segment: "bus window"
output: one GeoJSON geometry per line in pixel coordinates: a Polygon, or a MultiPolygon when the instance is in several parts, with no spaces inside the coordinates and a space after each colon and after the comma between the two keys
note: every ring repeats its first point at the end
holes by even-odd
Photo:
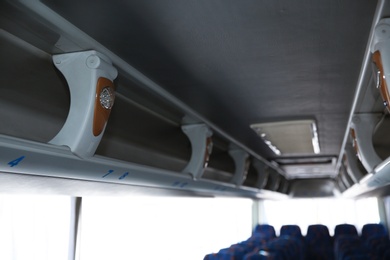
{"type": "Polygon", "coordinates": [[[71,226],[71,197],[61,196],[6,195],[0,194],[0,259],[27,260],[37,260],[48,259],[69,260],[69,246],[71,226]]]}
{"type": "Polygon", "coordinates": [[[251,235],[252,227],[252,201],[248,199],[227,198],[149,197],[84,197],[82,204],[81,228],[80,241],[78,245],[79,251],[77,255],[79,260],[92,259],[97,260],[102,259],[127,259],[194,260],[202,259],[207,254],[247,238],[251,235]]]}

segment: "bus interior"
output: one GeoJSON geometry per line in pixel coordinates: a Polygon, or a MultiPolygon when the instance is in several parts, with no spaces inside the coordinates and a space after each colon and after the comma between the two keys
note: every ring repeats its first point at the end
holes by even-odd
{"type": "Polygon", "coordinates": [[[390,128],[390,88],[385,80],[390,74],[390,3],[386,0],[272,0],[198,0],[180,1],[94,0],[63,1],[57,0],[0,0],[0,7],[0,224],[0,259],[94,260],[107,259],[213,260],[226,259],[390,259],[390,138],[387,134],[390,128]]]}

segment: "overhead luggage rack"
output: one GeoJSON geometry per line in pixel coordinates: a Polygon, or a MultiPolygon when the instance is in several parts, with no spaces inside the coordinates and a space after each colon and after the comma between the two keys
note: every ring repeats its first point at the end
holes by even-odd
{"type": "Polygon", "coordinates": [[[377,99],[368,98],[366,95],[362,101],[370,111],[362,111],[358,108],[352,116],[350,124],[351,128],[350,132],[351,136],[345,147],[345,154],[347,159],[346,170],[355,184],[347,183],[344,195],[348,197],[352,197],[371,192],[375,190],[379,192],[390,184],[390,156],[384,159],[379,156],[375,148],[375,144],[373,140],[375,134],[382,125],[388,126],[388,117],[386,117],[389,102],[388,97],[388,87],[386,80],[388,74],[390,57],[389,53],[390,29],[390,21],[387,17],[375,22],[369,46],[368,57],[371,57],[371,62],[374,68],[372,73],[367,64],[363,72],[366,76],[372,74],[371,79],[367,85],[372,88],[372,83],[376,84],[376,90],[381,96],[377,99]],[[377,107],[378,99],[382,100],[383,106],[381,109],[377,107]],[[363,170],[359,168],[359,164],[355,160],[359,160],[364,168],[363,170]],[[356,154],[355,159],[351,154],[356,154]],[[353,146],[353,151],[350,147],[353,146]]]}
{"type": "MultiPolygon", "coordinates": [[[[23,16],[46,34],[39,37],[43,38],[54,33],[61,37],[51,49],[35,40],[35,36],[26,33],[27,40],[13,35],[15,27],[6,27],[9,31],[2,31],[2,38],[7,44],[13,37],[23,49],[15,55],[15,63],[24,57],[25,48],[34,49],[31,60],[39,60],[52,54],[53,64],[59,71],[49,71],[53,75],[58,74],[58,79],[50,76],[50,83],[41,86],[43,92],[45,88],[51,90],[67,83],[70,91],[70,104],[68,116],[55,121],[58,125],[64,123],[57,133],[47,133],[45,127],[49,120],[44,125],[39,137],[29,133],[20,134],[20,129],[5,131],[15,137],[4,135],[0,136],[1,172],[25,174],[125,184],[202,192],[210,194],[234,194],[238,196],[257,197],[265,196],[284,197],[287,192],[288,182],[279,166],[266,160],[202,116],[147,77],[39,1],[21,1],[14,3],[5,3],[6,10],[11,10],[17,15],[23,16]],[[135,98],[131,100],[132,90],[143,88],[142,96],[135,92],[135,98]],[[139,120],[133,121],[127,110],[132,110],[139,120]],[[158,102],[142,104],[141,102],[149,97],[158,102]],[[119,108],[112,104],[115,94],[119,108]],[[217,151],[217,155],[212,154],[213,149],[217,151]],[[283,187],[279,185],[283,177],[283,187]],[[133,83],[136,87],[127,87],[133,83]]],[[[64,100],[68,97],[53,94],[52,99],[64,100]]],[[[27,86],[15,84],[22,94],[27,86]]],[[[29,70],[28,65],[24,64],[20,67],[21,72],[29,70]]],[[[48,111],[39,111],[40,116],[47,117],[48,111]]],[[[45,68],[38,61],[36,71],[45,68]]],[[[46,102],[38,98],[37,103],[41,106],[46,102]]],[[[20,106],[20,101],[16,100],[12,107],[20,106]]],[[[26,126],[33,121],[32,119],[25,122],[26,126]]],[[[45,77],[38,73],[36,77],[45,77]]],[[[27,78],[32,80],[32,74],[27,78]]]]}
{"type": "MultiPolygon", "coordinates": [[[[89,13],[87,0],[79,5],[64,5],[61,1],[20,0],[1,2],[1,39],[11,51],[3,61],[13,66],[4,66],[6,92],[0,98],[9,109],[9,114],[0,112],[0,119],[6,119],[0,129],[4,159],[1,170],[7,172],[176,189],[254,197],[272,194],[277,197],[289,194],[301,194],[300,189],[313,191],[303,194],[309,197],[326,194],[338,194],[337,182],[342,190],[347,190],[360,179],[364,173],[350,176],[350,168],[340,169],[347,139],[341,141],[346,124],[349,129],[348,113],[354,89],[353,81],[358,71],[356,57],[362,56],[373,15],[375,21],[381,15],[384,3],[380,0],[375,14],[375,2],[358,4],[352,13],[343,6],[330,5],[325,7],[314,5],[306,10],[294,5],[285,10],[296,21],[288,28],[275,21],[279,8],[275,3],[255,10],[250,4],[240,5],[232,2],[222,6],[217,28],[205,28],[200,20],[213,21],[218,2],[210,5],[194,4],[192,11],[185,5],[178,7],[172,2],[165,6],[144,4],[131,1],[124,4],[99,1],[89,13]],[[280,144],[263,137],[272,133],[259,132],[261,138],[249,127],[255,123],[275,122],[281,120],[307,123],[311,127],[295,128],[296,136],[282,124],[278,137],[280,144]],[[307,22],[304,18],[314,10],[334,15],[334,22],[339,25],[336,30],[321,16],[314,17],[313,27],[306,27],[307,22]],[[225,15],[236,9],[244,19],[232,24],[231,32],[223,37],[214,37],[232,19],[225,15]],[[298,52],[293,55],[278,50],[285,47],[283,37],[295,37],[295,30],[303,35],[290,46],[298,52]],[[289,148],[302,144],[300,135],[304,131],[306,145],[294,153],[288,149],[281,154],[269,148],[288,144],[289,148]],[[356,44],[344,53],[343,45],[321,40],[340,37],[340,44],[352,39],[356,44]],[[358,18],[359,26],[355,27],[348,40],[341,32],[350,28],[350,23],[358,18]],[[34,93],[28,96],[37,85],[49,101],[34,93]],[[118,15],[113,19],[102,18],[107,9],[118,15]],[[311,58],[314,64],[312,69],[303,62],[302,56],[311,58]],[[241,29],[241,25],[259,30],[257,35],[241,29]],[[238,34],[242,36],[242,41],[223,42],[238,34]],[[9,75],[16,75],[14,67],[25,77],[14,80],[9,75]],[[325,187],[327,192],[314,192],[316,186],[325,187]],[[160,21],[164,24],[158,34],[155,25],[160,21]],[[338,93],[336,106],[332,108],[334,93],[338,93]],[[186,36],[187,29],[195,42],[189,42],[186,36]],[[305,42],[307,51],[301,52],[301,41],[305,42]],[[284,159],[291,159],[292,164],[281,164],[284,159]],[[312,163],[299,162],[306,159],[313,159],[312,163]],[[24,169],[28,162],[34,170],[24,169]],[[346,58],[339,63],[340,53],[346,58]],[[235,49],[244,51],[230,55],[235,49]],[[191,12],[191,17],[185,17],[185,12],[191,12]],[[315,183],[309,183],[306,179],[315,179],[315,183]],[[269,43],[279,42],[276,47],[269,43]],[[45,170],[46,165],[54,171],[45,170]],[[345,63],[352,61],[350,68],[345,63]]],[[[366,135],[364,125],[354,121],[360,146],[367,147],[361,136],[370,135],[374,127],[366,135]]],[[[372,171],[381,161],[364,152],[365,163],[372,171]]],[[[367,72],[366,56],[363,71],[367,72]]]]}
{"type": "Polygon", "coordinates": [[[68,148],[49,144],[44,144],[6,136],[0,136],[0,172],[64,178],[102,182],[114,183],[150,187],[154,187],[177,190],[194,191],[207,194],[216,195],[231,195],[257,198],[266,197],[278,197],[282,198],[284,195],[272,192],[231,184],[208,180],[195,180],[188,174],[179,174],[176,172],[145,166],[98,156],[82,159],[72,153],[68,148]]]}

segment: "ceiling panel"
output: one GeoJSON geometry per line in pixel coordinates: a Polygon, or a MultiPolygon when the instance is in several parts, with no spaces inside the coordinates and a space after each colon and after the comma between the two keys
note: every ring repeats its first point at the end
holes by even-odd
{"type": "Polygon", "coordinates": [[[376,5],[376,1],[359,0],[271,1],[250,0],[246,1],[181,1],[177,0],[161,1],[94,1],[92,13],[89,0],[82,0],[73,5],[63,1],[42,1],[133,66],[245,145],[266,158],[273,159],[277,157],[250,128],[250,124],[285,119],[313,118],[317,123],[322,155],[339,155],[346,127],[376,5]]]}

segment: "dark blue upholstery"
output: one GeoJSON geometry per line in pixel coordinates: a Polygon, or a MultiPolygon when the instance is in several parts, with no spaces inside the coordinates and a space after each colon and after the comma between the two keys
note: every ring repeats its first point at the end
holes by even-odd
{"type": "Polygon", "coordinates": [[[265,237],[269,239],[275,238],[276,237],[276,233],[274,227],[272,225],[266,224],[258,224],[255,228],[253,234],[260,234],[265,237]]]}
{"type": "Polygon", "coordinates": [[[267,237],[261,234],[253,234],[248,240],[235,244],[231,245],[230,247],[221,249],[218,253],[210,254],[205,256],[204,260],[239,260],[243,259],[245,255],[252,252],[257,248],[267,243],[269,240],[267,237]]]}
{"type": "Polygon", "coordinates": [[[342,259],[345,260],[375,260],[373,259],[369,256],[367,255],[358,254],[354,255],[349,255],[342,259]]]}
{"type": "Polygon", "coordinates": [[[269,237],[268,236],[257,233],[255,233],[245,242],[249,244],[254,244],[256,246],[262,245],[268,242],[269,241],[269,237]]]}
{"type": "Polygon", "coordinates": [[[207,254],[204,258],[203,260],[218,260],[222,259],[218,254],[214,253],[210,254],[207,254]]]}
{"type": "Polygon", "coordinates": [[[289,236],[296,237],[301,239],[303,238],[300,227],[297,225],[283,225],[281,228],[280,232],[280,236],[288,235],[289,236]]]}
{"type": "Polygon", "coordinates": [[[369,256],[369,251],[358,235],[339,235],[335,240],[334,245],[335,255],[335,260],[348,259],[346,258],[353,259],[359,255],[359,259],[363,259],[361,258],[364,257],[368,258],[369,256]]]}
{"type": "Polygon", "coordinates": [[[237,247],[239,248],[234,248],[224,249],[220,250],[217,254],[219,258],[220,257],[219,259],[223,260],[242,259],[248,252],[245,248],[241,248],[237,247]]]}
{"type": "Polygon", "coordinates": [[[389,248],[387,249],[386,249],[382,259],[390,259],[390,248],[389,248]]]}
{"type": "Polygon", "coordinates": [[[306,253],[306,244],[300,228],[298,225],[283,225],[281,228],[280,232],[280,236],[289,236],[297,240],[300,245],[300,247],[302,258],[306,253]]]}
{"type": "Polygon", "coordinates": [[[381,224],[367,224],[363,226],[362,233],[360,238],[354,225],[346,224],[340,224],[335,227],[335,235],[333,239],[330,235],[327,226],[318,224],[309,226],[305,237],[302,236],[299,226],[293,225],[285,225],[281,227],[280,233],[280,237],[276,237],[275,230],[273,226],[266,224],[260,224],[256,226],[251,237],[245,241],[230,246],[230,247],[222,249],[217,253],[209,254],[204,257],[204,260],[263,260],[304,259],[308,260],[315,259],[332,260],[334,259],[339,260],[390,259],[390,241],[385,227],[381,224]]]}
{"type": "Polygon", "coordinates": [[[334,238],[336,238],[341,235],[358,235],[358,234],[357,230],[355,226],[351,224],[338,224],[340,225],[336,225],[334,234],[334,238]]]}
{"type": "Polygon", "coordinates": [[[280,252],[270,252],[262,250],[258,250],[258,251],[248,254],[242,259],[245,260],[283,260],[285,259],[282,253],[280,252]]]}
{"type": "Polygon", "coordinates": [[[376,234],[378,235],[373,235],[369,237],[366,241],[364,241],[366,246],[369,250],[370,254],[371,257],[377,259],[387,259],[384,256],[387,250],[390,249],[390,241],[388,236],[383,234],[376,234]]]}
{"type": "Polygon", "coordinates": [[[319,224],[315,225],[311,225],[308,227],[307,234],[305,238],[306,245],[307,259],[322,259],[326,260],[330,259],[334,259],[334,255],[333,240],[329,233],[327,226],[319,224]]]}
{"type": "Polygon", "coordinates": [[[270,257],[276,258],[289,259],[304,259],[304,254],[305,256],[304,250],[303,241],[299,238],[288,236],[281,236],[270,241],[264,245],[260,247],[258,251],[260,255],[268,257],[263,259],[270,259],[270,257]]]}
{"type": "Polygon", "coordinates": [[[383,224],[379,224],[372,223],[368,224],[365,224],[362,229],[362,231],[361,238],[365,241],[370,237],[376,235],[388,235],[386,229],[383,224]]]}

